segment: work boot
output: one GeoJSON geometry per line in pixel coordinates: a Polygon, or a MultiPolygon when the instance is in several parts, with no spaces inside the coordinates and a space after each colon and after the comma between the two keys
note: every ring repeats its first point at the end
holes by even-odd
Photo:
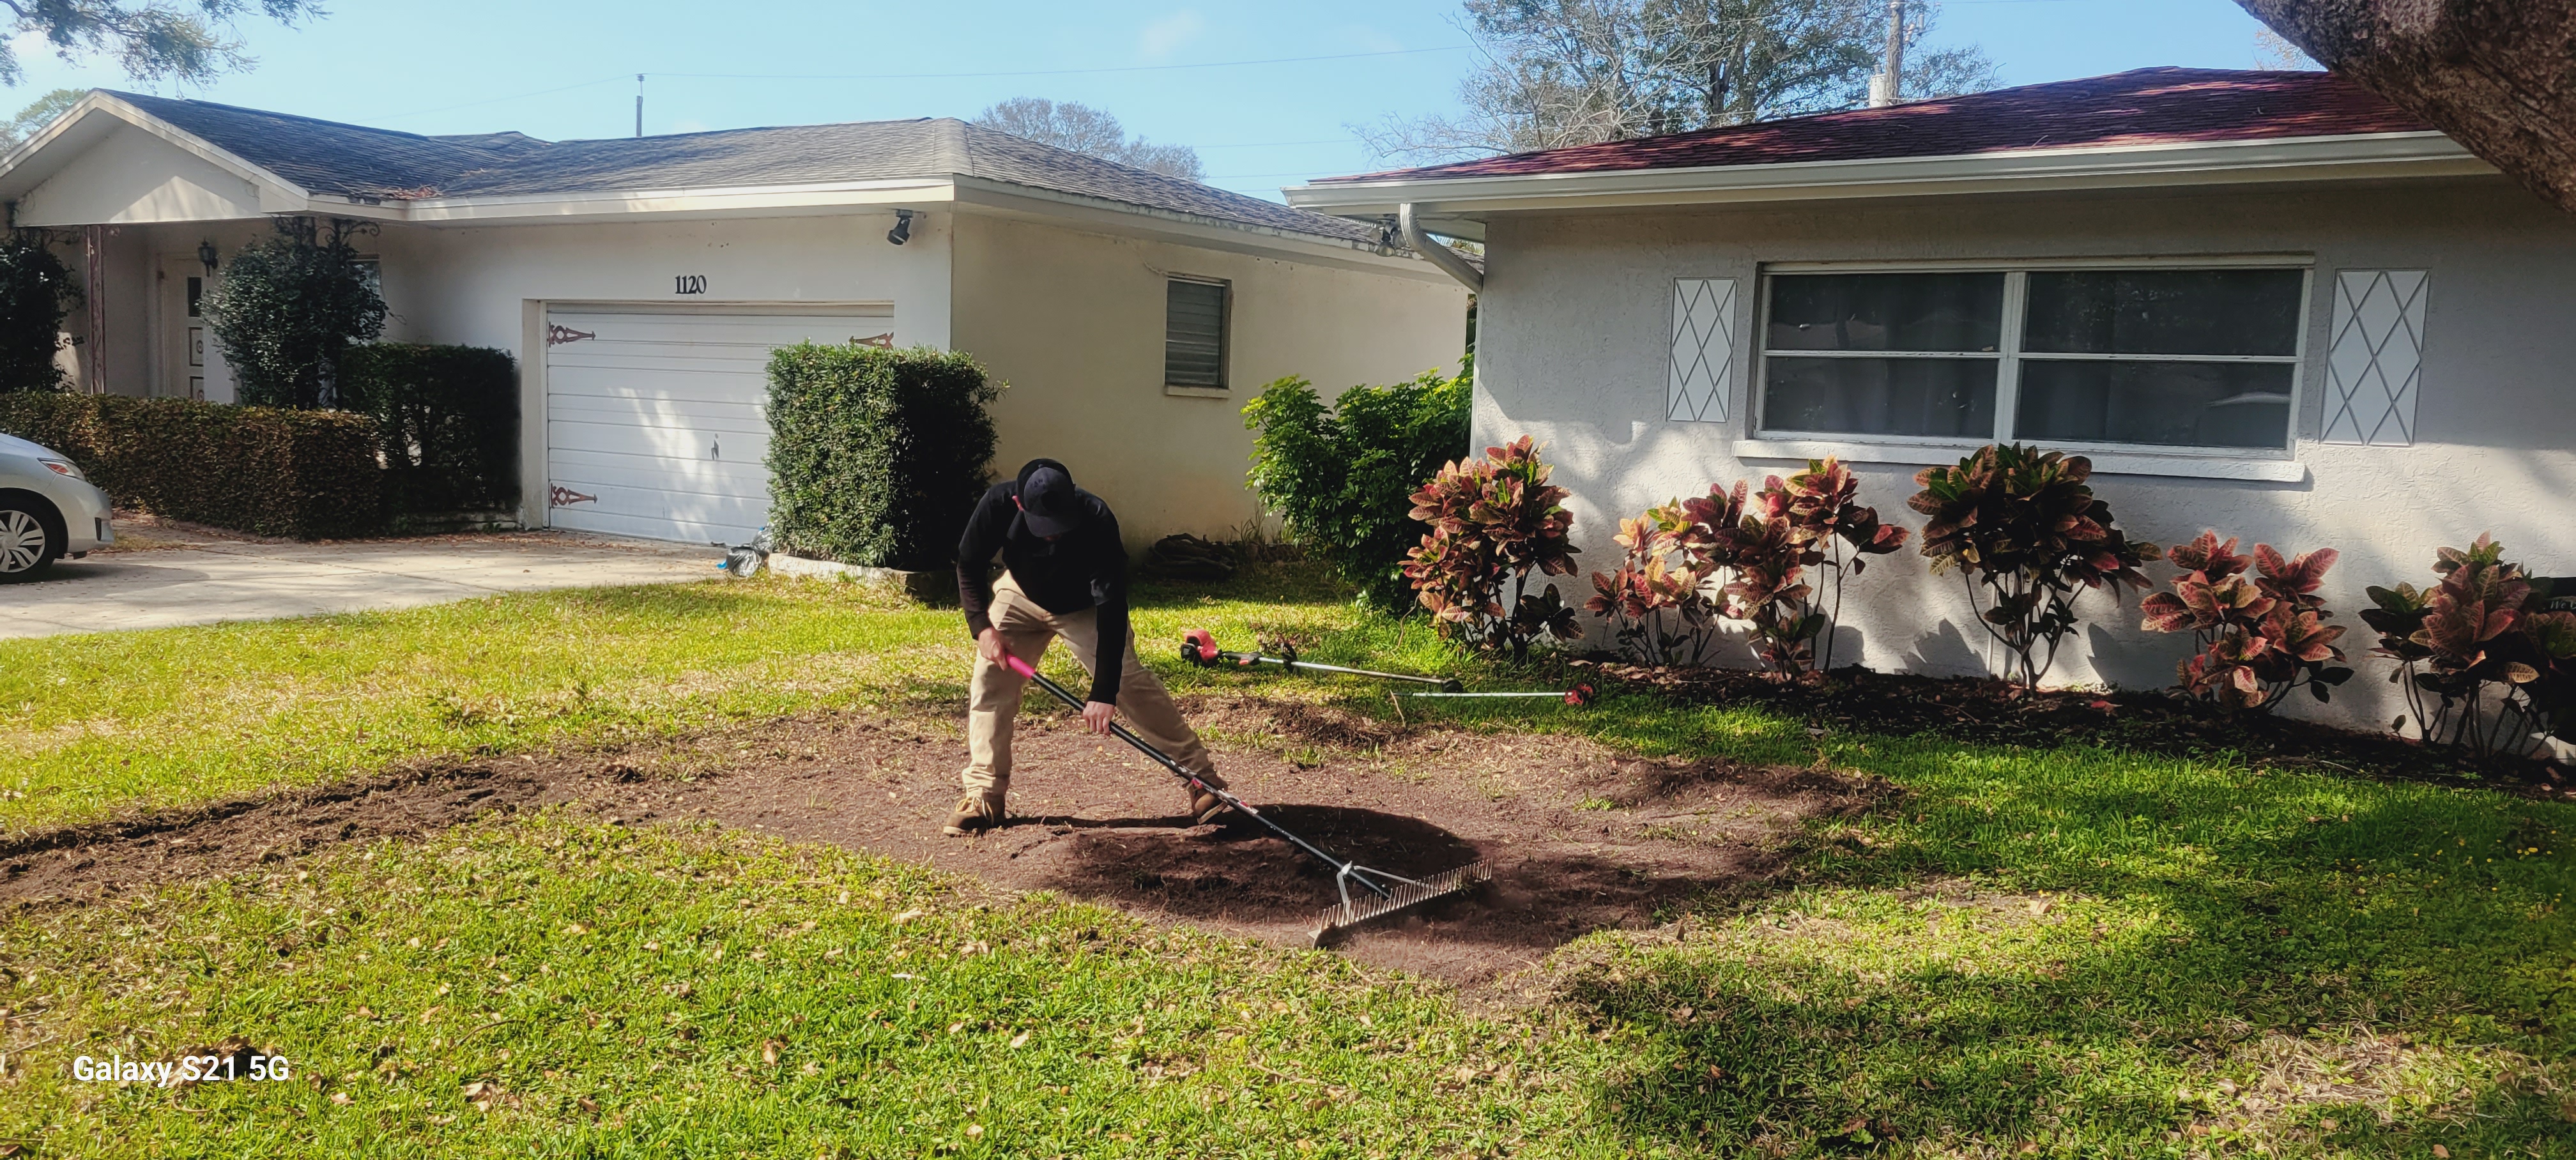
{"type": "Polygon", "coordinates": [[[1190,814],[1196,825],[1208,824],[1231,811],[1231,807],[1213,793],[1193,789],[1189,809],[1190,814]]]}
{"type": "Polygon", "coordinates": [[[1005,817],[1004,798],[999,794],[970,793],[964,795],[942,827],[942,834],[949,836],[970,836],[1002,825],[1005,817]]]}

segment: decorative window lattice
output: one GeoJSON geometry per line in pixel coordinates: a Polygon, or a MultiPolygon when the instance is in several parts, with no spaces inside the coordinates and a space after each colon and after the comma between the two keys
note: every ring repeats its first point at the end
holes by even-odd
{"type": "Polygon", "coordinates": [[[2403,446],[2414,444],[2421,368],[2421,346],[2426,312],[2427,272],[2347,270],[2338,273],[2328,370],[2328,393],[2322,439],[2328,443],[2403,446]]]}
{"type": "Polygon", "coordinates": [[[1671,368],[1668,394],[1669,416],[1672,420],[1722,422],[1730,418],[1734,336],[1731,323],[1736,300],[1734,279],[1679,279],[1675,285],[1671,368]]]}

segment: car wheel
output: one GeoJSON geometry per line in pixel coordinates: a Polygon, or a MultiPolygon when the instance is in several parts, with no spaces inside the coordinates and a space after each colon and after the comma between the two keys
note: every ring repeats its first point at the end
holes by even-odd
{"type": "Polygon", "coordinates": [[[44,519],[20,501],[0,500],[0,581],[20,580],[34,577],[46,571],[59,553],[44,519]]]}

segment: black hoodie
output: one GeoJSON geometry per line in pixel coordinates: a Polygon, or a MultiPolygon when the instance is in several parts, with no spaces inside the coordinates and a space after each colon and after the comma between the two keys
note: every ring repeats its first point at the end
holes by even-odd
{"type": "Polygon", "coordinates": [[[1075,488],[1081,520],[1077,528],[1052,541],[1029,532],[1016,500],[1028,476],[1043,465],[1071,474],[1060,461],[1038,458],[1023,466],[1014,480],[992,486],[979,501],[966,526],[957,551],[960,598],[972,636],[993,625],[989,614],[993,595],[986,568],[997,553],[1021,590],[1048,612],[1061,615],[1096,609],[1099,636],[1089,700],[1115,705],[1123,671],[1129,620],[1126,554],[1114,514],[1099,497],[1075,488]]]}

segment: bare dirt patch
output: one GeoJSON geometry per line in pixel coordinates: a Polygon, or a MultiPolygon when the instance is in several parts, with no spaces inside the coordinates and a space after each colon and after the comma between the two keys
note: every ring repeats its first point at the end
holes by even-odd
{"type": "MultiPolygon", "coordinates": [[[[510,759],[429,768],[164,817],[55,833],[0,849],[0,901],[93,897],[152,881],[235,870],[325,843],[427,832],[489,811],[570,802],[627,825],[703,819],[792,840],[827,842],[976,876],[1003,888],[1058,891],[1143,915],[1303,946],[1333,891],[1328,873],[1249,822],[1190,827],[1178,783],[1118,742],[1085,734],[1054,713],[1022,719],[1009,825],[976,839],[943,838],[937,826],[955,800],[964,746],[950,721],[837,715],[785,721],[638,752],[510,759]]],[[[1473,985],[1535,961],[1559,944],[1599,928],[1643,928],[1688,899],[1764,890],[1802,840],[1806,819],[1862,812],[1891,792],[1884,783],[1827,771],[1636,759],[1576,738],[1399,728],[1314,706],[1221,696],[1190,705],[1236,791],[1309,841],[1401,875],[1435,871],[1483,858],[1495,869],[1490,887],[1360,929],[1339,946],[1354,959],[1473,985]]]]}

